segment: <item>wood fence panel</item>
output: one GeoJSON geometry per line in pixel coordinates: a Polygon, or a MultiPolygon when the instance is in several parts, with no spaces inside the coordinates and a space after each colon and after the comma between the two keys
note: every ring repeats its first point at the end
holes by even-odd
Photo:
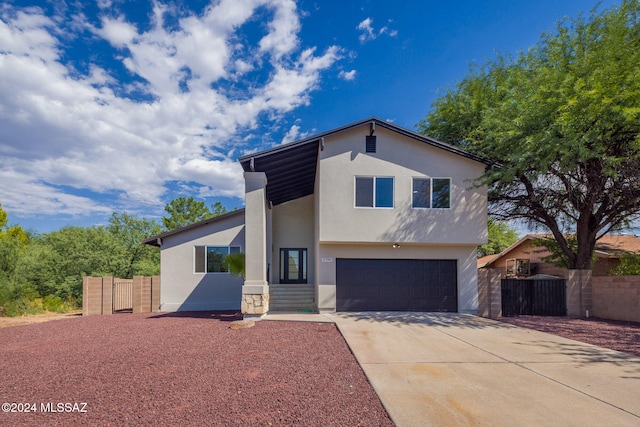
{"type": "Polygon", "coordinates": [[[116,312],[128,311],[133,310],[133,280],[129,279],[114,279],[113,292],[113,311],[116,312]]]}

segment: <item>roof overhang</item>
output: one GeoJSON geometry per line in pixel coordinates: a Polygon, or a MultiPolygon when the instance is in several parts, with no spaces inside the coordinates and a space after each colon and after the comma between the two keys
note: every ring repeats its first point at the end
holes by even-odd
{"type": "Polygon", "coordinates": [[[139,242],[140,243],[158,247],[162,247],[163,239],[195,228],[224,220],[237,215],[244,215],[245,209],[241,208],[228,212],[224,214],[208,218],[192,224],[173,230],[168,231],[158,235],[150,237],[139,242]]]}
{"type": "Polygon", "coordinates": [[[279,204],[313,194],[315,186],[315,180],[318,158],[318,153],[320,138],[313,140],[306,140],[302,142],[283,145],[272,149],[242,157],[239,160],[245,172],[264,172],[267,177],[267,198],[274,206],[279,204]]]}

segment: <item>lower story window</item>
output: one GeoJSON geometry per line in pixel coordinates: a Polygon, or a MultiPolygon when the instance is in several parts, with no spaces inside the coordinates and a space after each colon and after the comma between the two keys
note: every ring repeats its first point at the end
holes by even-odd
{"type": "Polygon", "coordinates": [[[280,283],[307,283],[307,248],[280,248],[280,283]]]}
{"type": "Polygon", "coordinates": [[[240,253],[240,246],[195,246],[195,273],[228,273],[230,267],[225,262],[226,257],[230,254],[236,253],[240,253]]]}

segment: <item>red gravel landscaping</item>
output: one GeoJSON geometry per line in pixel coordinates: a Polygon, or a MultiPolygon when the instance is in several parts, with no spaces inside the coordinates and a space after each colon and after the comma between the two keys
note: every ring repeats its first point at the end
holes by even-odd
{"type": "Polygon", "coordinates": [[[581,318],[538,316],[522,316],[520,317],[505,317],[497,319],[505,323],[549,333],[571,339],[619,351],[640,357],[640,323],[619,321],[594,318],[581,318]]]}
{"type": "Polygon", "coordinates": [[[126,314],[82,317],[0,329],[0,403],[16,403],[10,409],[32,412],[22,413],[0,412],[0,426],[41,425],[54,426],[83,425],[277,426],[282,425],[327,426],[389,426],[393,425],[344,340],[333,324],[260,321],[251,329],[231,330],[228,323],[237,319],[233,313],[126,314]]]}

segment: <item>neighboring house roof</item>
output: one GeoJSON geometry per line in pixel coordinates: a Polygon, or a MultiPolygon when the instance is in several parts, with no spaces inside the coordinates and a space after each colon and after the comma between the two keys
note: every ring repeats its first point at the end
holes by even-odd
{"type": "Polygon", "coordinates": [[[624,234],[606,234],[601,239],[596,242],[596,248],[600,251],[609,253],[613,255],[617,252],[632,252],[636,253],[640,252],[640,237],[634,235],[624,234]]]}
{"type": "Polygon", "coordinates": [[[373,132],[376,126],[382,127],[436,147],[487,165],[492,163],[488,160],[456,147],[425,136],[380,119],[376,117],[371,117],[366,119],[300,140],[275,147],[263,151],[242,156],[239,160],[245,172],[264,172],[267,176],[267,194],[270,201],[275,205],[312,194],[314,190],[318,153],[318,148],[322,149],[323,138],[361,126],[369,124],[373,132]]]}
{"type": "Polygon", "coordinates": [[[154,236],[148,238],[141,241],[142,244],[148,244],[154,246],[160,247],[162,244],[162,239],[185,231],[223,220],[240,214],[244,215],[245,209],[243,208],[241,209],[237,209],[227,213],[217,216],[212,217],[189,225],[176,229],[154,236]]]}
{"type": "MultiPolygon", "coordinates": [[[[640,237],[634,235],[624,234],[606,234],[597,241],[595,247],[595,251],[596,255],[605,258],[618,258],[622,252],[631,252],[640,253],[640,237]]],[[[484,268],[494,263],[524,243],[535,239],[544,238],[553,238],[548,234],[527,234],[516,242],[498,254],[485,256],[477,259],[477,264],[478,268],[484,268]]]]}
{"type": "Polygon", "coordinates": [[[494,254],[493,255],[489,255],[481,257],[477,259],[477,264],[478,268],[483,268],[488,264],[490,264],[492,260],[498,256],[499,255],[494,254]]]}

